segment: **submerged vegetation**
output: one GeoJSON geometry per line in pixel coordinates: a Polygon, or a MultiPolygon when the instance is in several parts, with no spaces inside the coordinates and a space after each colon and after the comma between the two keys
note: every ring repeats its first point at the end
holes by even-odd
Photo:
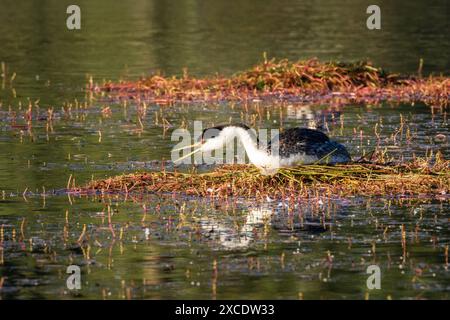
{"type": "Polygon", "coordinates": [[[434,161],[419,159],[406,163],[397,165],[361,163],[329,166],[321,165],[307,165],[294,168],[283,168],[274,176],[261,175],[256,168],[244,165],[228,165],[222,166],[209,173],[193,173],[171,172],[162,171],[122,175],[102,180],[93,181],[84,187],[73,187],[72,191],[84,193],[95,192],[107,193],[114,192],[125,192],[182,193],[187,195],[221,197],[226,196],[239,196],[255,198],[290,198],[294,196],[307,197],[312,195],[316,196],[341,197],[358,195],[369,196],[439,196],[446,197],[450,191],[450,161],[444,160],[438,155],[434,161]]]}
{"type": "Polygon", "coordinates": [[[229,77],[218,76],[207,78],[198,78],[190,76],[186,70],[181,77],[167,77],[157,74],[135,81],[106,82],[99,86],[90,81],[88,89],[93,91],[100,92],[104,95],[103,99],[121,100],[125,99],[142,100],[163,105],[181,102],[245,101],[264,100],[277,100],[309,103],[314,102],[318,103],[337,102],[342,104],[359,102],[372,103],[383,101],[406,102],[410,103],[419,101],[436,106],[447,106],[450,93],[450,78],[442,76],[430,76],[426,78],[389,73],[382,69],[374,66],[369,62],[346,63],[332,62],[321,62],[315,59],[293,62],[286,60],[265,59],[263,62],[248,70],[229,77]]]}
{"type": "Polygon", "coordinates": [[[199,5],[140,0],[109,3],[106,17],[104,3],[83,1],[82,30],[69,32],[61,19],[61,1],[22,2],[20,6],[0,5],[3,24],[0,54],[0,284],[0,299],[367,299],[449,299],[450,198],[449,193],[450,128],[448,113],[449,71],[445,37],[448,24],[445,1],[433,2],[433,11],[426,2],[384,3],[387,11],[407,7],[407,14],[398,14],[384,32],[368,31],[364,24],[362,3],[330,1],[325,5],[295,1],[206,1],[199,5]],[[189,167],[182,165],[175,168],[170,156],[177,142],[171,139],[171,132],[180,129],[189,131],[195,143],[195,121],[202,121],[203,129],[223,123],[242,122],[256,129],[286,129],[296,126],[314,126],[348,148],[356,163],[344,166],[302,166],[264,177],[252,166],[226,166],[208,170],[210,166],[189,167]],[[266,59],[251,69],[245,70],[263,49],[282,57],[299,52],[332,59],[338,56],[362,58],[370,55],[378,65],[365,62],[350,64],[313,60],[303,61],[266,59]],[[382,277],[382,291],[367,288],[368,266],[379,265],[382,277]],[[68,266],[80,266],[81,290],[68,289],[68,266]],[[137,76],[151,67],[165,71],[141,79],[137,76]],[[426,59],[424,72],[416,72],[419,54],[426,59]],[[416,75],[408,76],[382,71],[379,66],[416,75]],[[244,72],[215,76],[215,70],[244,72]],[[188,65],[190,72],[176,73],[188,65]],[[117,81],[120,73],[125,81],[117,81]]]}
{"type": "MultiPolygon", "coordinates": [[[[326,103],[337,105],[353,103],[377,104],[383,101],[395,103],[407,103],[422,102],[433,107],[447,108],[450,94],[450,78],[443,76],[431,76],[424,78],[420,76],[409,76],[390,73],[367,62],[348,63],[332,62],[321,62],[315,59],[294,62],[287,60],[268,59],[264,55],[264,61],[250,69],[228,77],[220,76],[201,78],[190,76],[186,70],[181,77],[167,77],[157,74],[134,81],[107,82],[96,86],[91,79],[87,88],[100,94],[99,100],[114,101],[134,100],[139,104],[152,103],[163,106],[178,103],[204,103],[226,101],[249,102],[263,102],[326,103]]],[[[320,195],[332,197],[341,197],[358,195],[373,196],[448,196],[450,189],[450,162],[438,154],[433,160],[416,158],[408,162],[387,163],[383,162],[370,162],[331,166],[311,165],[281,170],[274,176],[263,176],[253,166],[232,165],[222,166],[209,173],[155,172],[129,174],[92,182],[84,187],[72,187],[73,192],[125,192],[181,193],[189,195],[221,197],[228,196],[263,198],[320,195]]]]}

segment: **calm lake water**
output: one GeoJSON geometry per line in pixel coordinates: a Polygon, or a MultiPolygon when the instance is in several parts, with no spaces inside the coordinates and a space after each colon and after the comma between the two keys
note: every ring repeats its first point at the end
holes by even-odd
{"type": "Polygon", "coordinates": [[[329,135],[346,145],[355,159],[378,145],[399,161],[440,151],[447,159],[450,153],[448,111],[419,104],[403,105],[300,106],[289,104],[280,106],[253,104],[178,105],[171,107],[148,106],[143,131],[138,123],[135,104],[119,105],[93,101],[87,109],[75,108],[76,101],[85,102],[84,88],[89,74],[97,81],[104,79],[134,78],[159,70],[166,74],[180,74],[184,66],[194,75],[230,74],[247,68],[260,60],[264,51],[273,56],[293,59],[317,57],[323,60],[352,61],[369,58],[376,64],[395,72],[416,73],[420,57],[424,59],[424,73],[450,73],[447,1],[378,1],[382,11],[382,31],[368,31],[365,26],[367,1],[277,1],[136,1],[113,4],[109,1],[78,1],[82,11],[82,31],[69,31],[65,28],[66,10],[71,1],[48,1],[42,2],[2,0],[0,7],[0,61],[5,62],[6,69],[0,90],[0,299],[66,299],[215,298],[394,299],[449,298],[450,276],[444,255],[450,241],[450,206],[449,197],[408,199],[398,197],[329,199],[312,197],[293,203],[281,201],[256,202],[252,199],[231,199],[227,201],[168,195],[111,195],[107,197],[73,197],[63,192],[71,175],[78,184],[126,172],[160,169],[161,162],[170,159],[170,150],[178,141],[171,141],[171,131],[185,124],[192,128],[193,120],[202,120],[205,126],[234,120],[265,128],[305,126],[314,121],[329,135]],[[82,289],[75,293],[66,288],[66,267],[73,264],[80,265],[82,274],[82,289]],[[381,268],[382,290],[368,290],[366,268],[373,263],[381,268]],[[33,127],[30,133],[24,127],[29,100],[33,102],[33,127]],[[54,107],[53,127],[47,127],[46,114],[49,107],[54,107]],[[401,225],[406,231],[406,249],[402,246],[401,225]],[[172,125],[166,132],[161,124],[163,117],[172,125]],[[82,234],[84,239],[82,248],[76,242],[82,234]],[[438,134],[445,135],[448,140],[435,139],[438,134]]]}

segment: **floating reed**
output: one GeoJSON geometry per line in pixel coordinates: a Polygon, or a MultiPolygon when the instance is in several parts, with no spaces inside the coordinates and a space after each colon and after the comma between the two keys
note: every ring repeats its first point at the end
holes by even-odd
{"type": "Polygon", "coordinates": [[[98,192],[106,193],[115,192],[122,192],[181,193],[187,195],[222,197],[232,196],[258,198],[288,198],[292,196],[318,196],[341,197],[356,195],[367,196],[433,196],[448,197],[450,189],[450,161],[439,158],[432,165],[429,161],[418,159],[408,163],[393,165],[367,164],[358,163],[343,165],[307,165],[286,169],[280,169],[278,173],[272,176],[261,175],[256,167],[249,165],[226,165],[218,167],[213,172],[199,173],[167,172],[168,171],[134,173],[90,182],[87,186],[74,188],[70,191],[83,193],[98,192]]]}
{"type": "Polygon", "coordinates": [[[158,74],[135,81],[107,82],[100,86],[96,86],[91,83],[87,86],[88,90],[106,93],[101,99],[111,100],[136,99],[164,105],[180,102],[209,102],[222,101],[285,100],[296,102],[328,102],[337,100],[341,103],[352,103],[356,102],[377,103],[381,101],[412,102],[421,101],[434,106],[447,106],[450,92],[450,78],[442,76],[415,77],[389,73],[365,61],[356,63],[322,62],[315,59],[293,62],[286,60],[265,60],[248,70],[229,77],[218,76],[206,78],[197,78],[191,76],[185,71],[182,77],[166,77],[158,74]]]}

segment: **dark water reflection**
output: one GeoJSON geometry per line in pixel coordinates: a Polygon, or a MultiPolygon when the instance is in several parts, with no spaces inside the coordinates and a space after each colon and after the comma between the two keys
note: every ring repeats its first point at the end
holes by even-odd
{"type": "Polygon", "coordinates": [[[29,211],[17,215],[17,209],[23,207],[23,200],[15,199],[6,206],[2,203],[0,219],[3,225],[3,246],[1,276],[3,280],[2,298],[70,298],[75,296],[65,288],[66,265],[76,264],[81,266],[83,283],[77,298],[237,298],[348,298],[364,298],[367,293],[365,271],[368,265],[378,264],[383,272],[382,290],[370,292],[370,298],[448,298],[448,272],[445,262],[443,243],[448,243],[450,234],[448,228],[443,228],[449,208],[448,202],[423,200],[379,201],[356,200],[338,201],[305,200],[289,205],[285,203],[258,204],[239,201],[213,202],[208,200],[145,196],[126,201],[122,198],[102,199],[72,199],[73,206],[63,197],[50,199],[45,205],[40,198],[27,199],[29,211]],[[406,256],[403,254],[400,225],[405,225],[407,238],[406,256]],[[75,243],[82,232],[83,225],[87,226],[82,248],[75,243]],[[110,225],[107,217],[109,211],[112,216],[110,225]],[[111,228],[117,236],[113,240],[111,228]]]}
{"type": "Polygon", "coordinates": [[[204,106],[174,106],[169,108],[148,106],[143,122],[143,130],[138,122],[137,106],[110,105],[108,114],[101,112],[103,106],[94,105],[88,108],[70,111],[55,110],[51,127],[48,131],[47,110],[34,108],[33,129],[29,132],[21,127],[25,124],[24,111],[11,112],[7,110],[0,110],[0,146],[4,154],[0,161],[0,172],[1,190],[22,194],[26,187],[30,191],[64,188],[71,173],[80,182],[138,170],[159,170],[163,159],[168,169],[174,169],[170,161],[172,148],[180,141],[179,137],[172,138],[173,131],[183,126],[189,131],[194,143],[194,121],[201,121],[204,128],[229,121],[246,123],[257,129],[273,129],[315,125],[334,139],[345,144],[353,158],[357,159],[375,149],[386,150],[387,154],[397,161],[409,160],[415,157],[425,157],[440,151],[444,156],[449,154],[450,142],[448,138],[450,129],[446,111],[417,104],[413,107],[409,105],[351,106],[340,107],[322,106],[302,106],[292,105],[278,106],[254,104],[246,106],[221,104],[204,106]],[[170,123],[170,127],[164,127],[162,119],[170,123]],[[444,140],[437,139],[438,134],[444,136],[444,140]]]}
{"type": "MultiPolygon", "coordinates": [[[[353,198],[336,200],[324,198],[297,199],[294,203],[272,200],[262,203],[233,199],[215,202],[211,199],[136,194],[125,199],[121,196],[106,198],[78,198],[64,194],[54,195],[52,190],[65,188],[69,174],[80,183],[96,178],[143,170],[158,170],[162,159],[169,159],[172,146],[178,142],[170,139],[170,133],[184,121],[191,127],[193,120],[205,119],[205,125],[233,120],[247,122],[261,128],[310,124],[314,122],[334,138],[346,144],[355,158],[379,145],[396,159],[409,159],[438,151],[448,155],[449,142],[436,142],[433,137],[438,133],[448,136],[449,130],[445,112],[422,106],[345,106],[345,111],[324,106],[263,106],[258,104],[246,107],[246,113],[242,114],[243,106],[218,105],[204,106],[176,106],[166,110],[155,107],[148,111],[143,131],[136,122],[136,106],[111,106],[111,114],[105,117],[96,106],[71,114],[56,114],[52,132],[46,130],[47,122],[37,120],[31,132],[19,132],[10,125],[9,112],[3,112],[0,123],[2,130],[1,186],[0,221],[3,231],[0,271],[3,286],[0,293],[3,298],[67,298],[76,297],[65,286],[65,268],[71,264],[81,265],[84,286],[77,298],[285,298],[366,298],[366,271],[368,265],[377,263],[383,270],[383,290],[369,293],[371,298],[448,298],[448,272],[445,260],[445,249],[449,242],[448,214],[449,207],[448,196],[432,200],[379,198],[375,199],[353,198]],[[166,131],[156,123],[153,111],[162,113],[173,126],[166,131]],[[407,231],[407,245],[404,253],[401,238],[401,225],[407,231]],[[80,247],[77,243],[85,224],[87,229],[80,247]],[[375,137],[374,128],[378,123],[380,137],[375,137]],[[399,131],[402,120],[404,132],[399,131]],[[103,133],[100,141],[98,131],[103,133]]],[[[168,161],[166,169],[173,169],[168,161]]]]}
{"type": "Polygon", "coordinates": [[[66,8],[72,2],[55,0],[40,2],[21,0],[2,0],[0,18],[2,25],[0,36],[0,60],[6,62],[10,70],[17,73],[16,85],[27,85],[27,91],[17,91],[20,97],[40,98],[44,104],[54,104],[79,93],[80,85],[85,83],[85,74],[92,74],[96,79],[109,78],[115,79],[121,75],[133,77],[158,70],[168,74],[179,74],[185,66],[195,75],[209,75],[217,72],[228,74],[245,69],[261,60],[263,51],[270,56],[293,59],[317,57],[323,60],[338,60],[351,61],[369,58],[376,64],[397,72],[416,73],[420,57],[424,59],[424,73],[449,73],[448,3],[444,0],[426,1],[377,1],[382,10],[382,30],[372,32],[366,28],[366,9],[372,2],[364,0],[342,2],[337,0],[313,1],[272,0],[250,1],[221,0],[204,2],[188,1],[181,2],[136,0],[132,2],[91,1],[81,0],[77,2],[82,9],[82,29],[73,33],[65,28],[66,8]]]}

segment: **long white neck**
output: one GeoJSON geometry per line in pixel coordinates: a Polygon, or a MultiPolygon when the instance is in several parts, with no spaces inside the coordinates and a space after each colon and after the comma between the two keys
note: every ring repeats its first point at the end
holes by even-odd
{"type": "Polygon", "coordinates": [[[279,157],[273,156],[268,153],[267,150],[258,148],[256,139],[252,138],[252,137],[248,131],[242,128],[236,127],[231,127],[223,129],[223,133],[226,137],[226,141],[231,141],[236,135],[244,147],[244,148],[249,159],[251,163],[263,170],[264,173],[272,174],[279,166],[279,157]]]}

